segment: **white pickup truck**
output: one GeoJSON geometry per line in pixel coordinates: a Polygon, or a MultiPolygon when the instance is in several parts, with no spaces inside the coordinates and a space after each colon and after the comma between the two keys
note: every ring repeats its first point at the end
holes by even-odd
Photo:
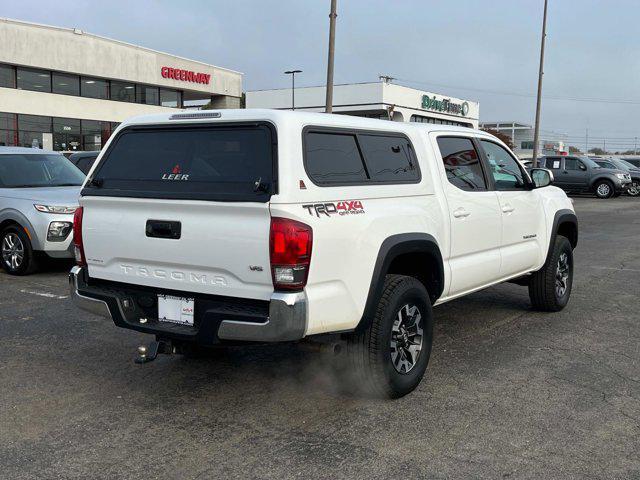
{"type": "Polygon", "coordinates": [[[485,132],[460,127],[392,122],[348,116],[268,110],[224,110],[137,117],[120,125],[87,177],[73,224],[77,264],[70,273],[71,296],[81,308],[111,317],[117,326],[156,335],[153,351],[142,354],[154,357],[157,350],[256,342],[294,341],[331,333],[345,345],[343,352],[363,386],[380,396],[399,397],[415,389],[425,373],[431,350],[433,326],[432,307],[508,280],[528,287],[534,308],[558,312],[568,303],[572,285],[573,253],[578,238],[577,217],[564,191],[550,185],[554,176],[546,169],[533,169],[529,174],[504,144],[485,132]]]}

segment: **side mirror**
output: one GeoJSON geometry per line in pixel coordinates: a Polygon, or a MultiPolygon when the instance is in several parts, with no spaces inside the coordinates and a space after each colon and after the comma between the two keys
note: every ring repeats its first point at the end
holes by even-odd
{"type": "Polygon", "coordinates": [[[587,170],[587,167],[585,165],[581,164],[579,164],[579,166],[580,170],[585,171],[587,170]]]}
{"type": "Polygon", "coordinates": [[[548,186],[553,184],[554,180],[553,173],[549,170],[545,168],[533,168],[530,172],[535,188],[540,188],[548,186]]]}

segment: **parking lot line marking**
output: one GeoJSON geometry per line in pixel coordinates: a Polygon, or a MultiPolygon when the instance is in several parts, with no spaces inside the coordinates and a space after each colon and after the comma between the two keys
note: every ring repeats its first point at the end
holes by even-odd
{"type": "Polygon", "coordinates": [[[633,272],[640,272],[640,269],[627,268],[623,267],[614,267],[594,266],[590,266],[590,268],[604,270],[626,271],[633,272]]]}
{"type": "Polygon", "coordinates": [[[48,298],[63,299],[65,299],[69,297],[66,295],[58,295],[50,293],[45,292],[41,292],[23,289],[21,289],[20,292],[44,297],[48,298]]]}

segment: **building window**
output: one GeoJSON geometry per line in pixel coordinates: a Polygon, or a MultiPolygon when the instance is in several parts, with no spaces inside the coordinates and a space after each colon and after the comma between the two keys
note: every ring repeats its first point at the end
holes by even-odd
{"type": "Polygon", "coordinates": [[[36,148],[43,148],[44,137],[47,136],[50,138],[51,132],[51,117],[18,114],[18,146],[36,148]]]}
{"type": "Polygon", "coordinates": [[[521,149],[533,149],[534,143],[533,141],[525,141],[521,142],[521,149]]]}
{"type": "Polygon", "coordinates": [[[51,93],[51,75],[49,71],[19,67],[17,69],[17,89],[51,93]]]}
{"type": "Polygon", "coordinates": [[[160,89],[160,105],[166,107],[172,107],[179,108],[181,105],[181,96],[180,92],[173,90],[164,89],[160,89]]]}
{"type": "Polygon", "coordinates": [[[449,120],[444,120],[436,118],[419,115],[412,115],[410,118],[410,122],[423,123],[440,124],[456,126],[468,127],[472,127],[472,124],[468,123],[449,120]]]}
{"type": "Polygon", "coordinates": [[[111,81],[110,96],[111,100],[126,102],[135,102],[135,85],[131,83],[122,82],[118,81],[111,81]]]}
{"type": "Polygon", "coordinates": [[[16,87],[15,69],[13,66],[0,64],[0,87],[12,88],[16,87]]]}
{"type": "Polygon", "coordinates": [[[77,96],[79,96],[80,92],[80,78],[76,75],[54,72],[52,75],[52,89],[53,93],[77,96]]]}
{"type": "Polygon", "coordinates": [[[89,98],[104,99],[109,99],[109,82],[105,80],[94,78],[82,77],[81,82],[81,96],[89,98]]]}
{"type": "Polygon", "coordinates": [[[14,146],[18,143],[17,132],[17,115],[10,113],[0,113],[0,146],[14,146]]]}
{"type": "Polygon", "coordinates": [[[112,125],[110,122],[106,122],[87,120],[81,120],[82,144],[82,151],[98,151],[102,148],[110,136],[112,131],[112,125]]]}
{"type": "Polygon", "coordinates": [[[145,85],[137,85],[136,98],[136,103],[152,105],[159,105],[159,88],[145,85]]]}

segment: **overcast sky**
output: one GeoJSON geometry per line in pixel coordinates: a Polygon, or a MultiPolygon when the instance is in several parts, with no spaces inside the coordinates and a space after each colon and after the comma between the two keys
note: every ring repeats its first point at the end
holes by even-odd
{"type": "MultiPolygon", "coordinates": [[[[380,73],[398,77],[397,83],[480,102],[481,121],[512,120],[533,124],[543,0],[338,0],[335,83],[376,81],[380,73]]],[[[111,0],[104,2],[72,0],[1,0],[0,16],[78,29],[244,72],[244,90],[286,87],[290,82],[281,72],[292,67],[305,70],[297,79],[300,85],[321,85],[325,83],[329,0],[154,0],[111,0]]],[[[570,134],[573,145],[583,146],[586,127],[590,137],[607,137],[607,149],[615,139],[640,137],[640,0],[549,0],[542,128],[570,134]]]]}

